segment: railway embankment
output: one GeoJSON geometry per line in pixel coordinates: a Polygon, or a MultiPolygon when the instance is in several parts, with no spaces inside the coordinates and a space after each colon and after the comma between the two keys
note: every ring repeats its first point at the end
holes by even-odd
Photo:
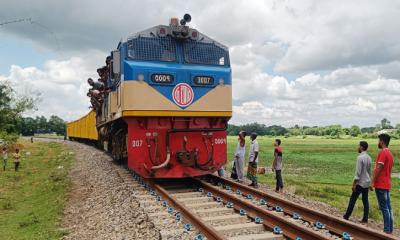
{"type": "Polygon", "coordinates": [[[76,159],[75,163],[70,172],[70,176],[72,183],[70,191],[67,196],[67,200],[61,227],[66,234],[63,239],[160,239],[160,234],[139,204],[132,189],[128,183],[123,181],[116,170],[122,167],[114,164],[109,156],[95,148],[74,142],[65,142],[75,153],[76,159]]]}

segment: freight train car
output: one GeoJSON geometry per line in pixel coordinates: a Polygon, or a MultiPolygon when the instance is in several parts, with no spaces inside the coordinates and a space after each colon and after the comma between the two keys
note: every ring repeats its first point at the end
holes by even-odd
{"type": "Polygon", "coordinates": [[[169,25],[159,25],[137,33],[121,41],[111,54],[107,85],[112,89],[105,94],[101,107],[97,111],[96,124],[98,132],[99,144],[118,161],[126,161],[129,168],[145,177],[158,178],[177,178],[202,175],[218,170],[226,161],[227,149],[227,124],[232,114],[231,71],[228,47],[186,25],[192,18],[186,13],[183,19],[172,18],[169,25]]]}
{"type": "Polygon", "coordinates": [[[96,126],[96,114],[94,111],[90,111],[87,115],[84,116],[79,119],[74,121],[67,124],[67,136],[70,140],[74,140],[97,142],[98,140],[98,134],[96,126]]]}

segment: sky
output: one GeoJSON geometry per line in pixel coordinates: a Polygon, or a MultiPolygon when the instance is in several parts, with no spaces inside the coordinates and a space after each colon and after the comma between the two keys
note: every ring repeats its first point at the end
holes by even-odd
{"type": "Polygon", "coordinates": [[[105,57],[116,47],[120,39],[153,26],[168,23],[170,17],[181,17],[185,12],[192,15],[190,26],[226,45],[230,49],[233,84],[233,117],[230,123],[239,124],[257,122],[269,125],[275,124],[288,127],[297,125],[328,125],[332,124],[374,126],[383,118],[389,119],[393,124],[400,123],[400,1],[393,0],[371,1],[362,0],[314,1],[309,0],[243,1],[238,0],[222,1],[184,1],[170,0],[128,1],[116,0],[112,1],[76,0],[63,1],[41,0],[1,0],[0,5],[0,23],[21,19],[31,19],[24,21],[0,26],[0,81],[10,81],[20,95],[30,95],[40,99],[37,111],[27,115],[57,115],[68,121],[78,118],[89,111],[89,101],[86,96],[88,88],[85,80],[89,77],[97,79],[96,69],[104,64],[105,57]]]}

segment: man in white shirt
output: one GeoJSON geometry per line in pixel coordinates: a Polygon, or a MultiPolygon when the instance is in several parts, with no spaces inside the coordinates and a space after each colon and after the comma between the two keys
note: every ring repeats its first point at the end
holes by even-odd
{"type": "Polygon", "coordinates": [[[250,146],[249,161],[247,177],[253,182],[248,186],[254,186],[252,187],[258,188],[257,175],[257,167],[258,161],[259,145],[257,139],[256,141],[257,135],[257,133],[253,132],[250,137],[252,141],[250,146]]]}
{"type": "Polygon", "coordinates": [[[243,182],[244,175],[244,171],[245,151],[245,142],[246,132],[242,131],[239,132],[239,133],[237,146],[235,154],[235,161],[234,159],[235,168],[237,176],[237,181],[239,182],[243,182]]]}

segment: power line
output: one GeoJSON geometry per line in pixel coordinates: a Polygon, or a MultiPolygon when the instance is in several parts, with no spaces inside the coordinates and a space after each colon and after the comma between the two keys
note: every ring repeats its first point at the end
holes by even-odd
{"type": "Polygon", "coordinates": [[[61,49],[60,48],[59,42],[57,37],[56,35],[51,29],[40,23],[31,19],[32,18],[23,18],[19,19],[9,21],[1,22],[0,23],[0,27],[2,26],[16,23],[27,22],[33,25],[35,25],[50,33],[54,39],[56,43],[57,47],[57,50],[61,49]]]}
{"type": "Polygon", "coordinates": [[[19,19],[8,21],[2,22],[1,21],[0,26],[16,23],[25,22],[30,22],[30,23],[32,22],[31,18],[21,18],[23,19],[19,19]]]}

